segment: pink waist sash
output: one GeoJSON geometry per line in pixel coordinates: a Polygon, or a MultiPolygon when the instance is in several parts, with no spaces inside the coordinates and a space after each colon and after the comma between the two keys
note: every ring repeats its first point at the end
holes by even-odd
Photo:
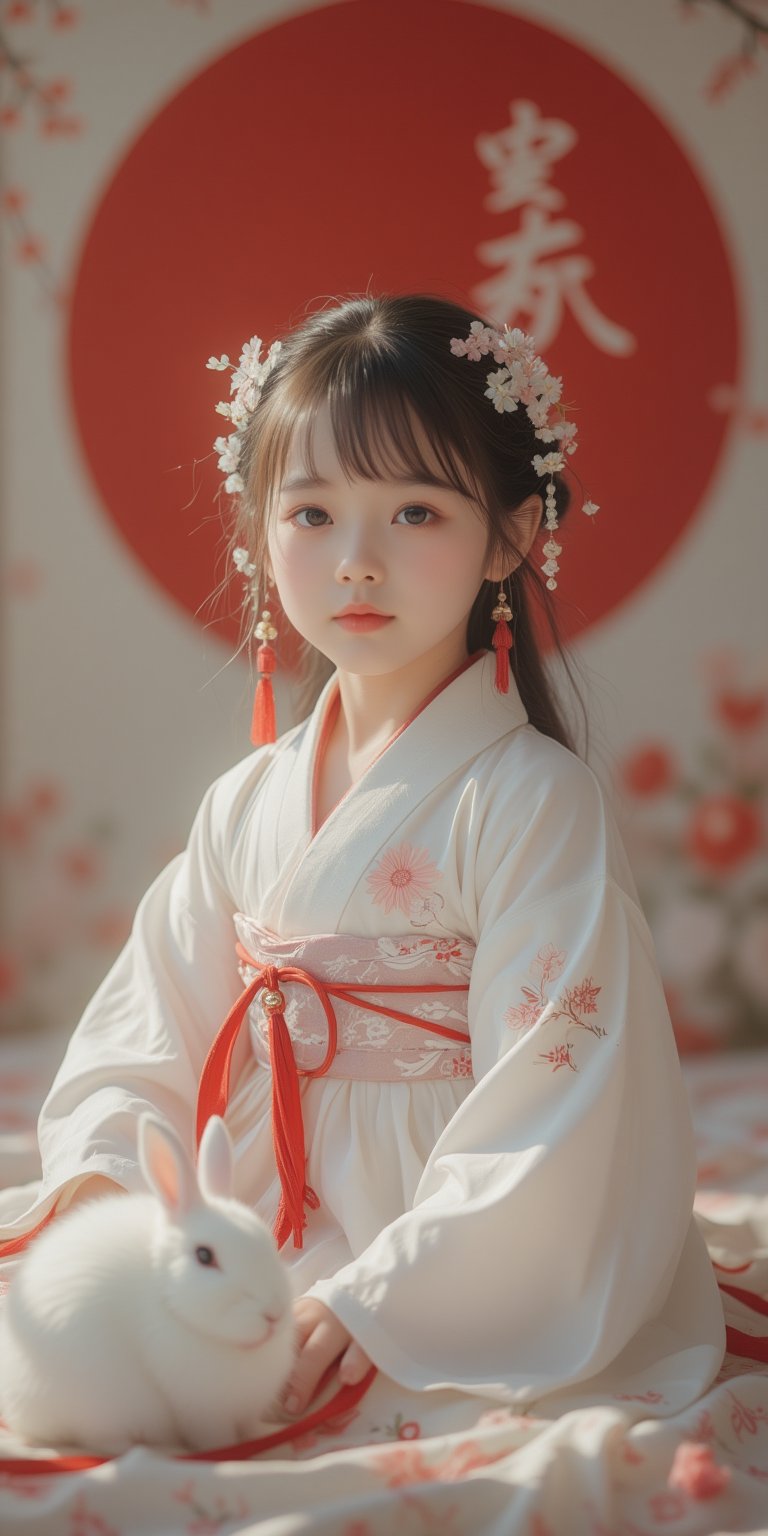
{"type": "Polygon", "coordinates": [[[282,1194],[274,1231],[280,1247],[292,1231],[295,1247],[301,1248],[306,1206],[317,1208],[318,1196],[305,1182],[305,1149],[299,1078],[323,1076],[385,1081],[472,1077],[470,1038],[467,1026],[467,993],[475,946],[468,940],[409,934],[401,938],[368,939],[350,935],[323,935],[284,940],[242,914],[236,914],[237,952],[245,988],[225,1020],[210,1049],[200,1080],[197,1109],[197,1145],[210,1114],[224,1114],[229,1095],[232,1056],[241,1026],[248,1016],[253,1051],[258,1061],[272,1073],[272,1132],[282,1194]],[[408,1012],[394,1006],[400,995],[410,996],[408,1012]]]}
{"type": "MultiPolygon", "coordinates": [[[[475,946],[469,941],[412,934],[398,939],[370,939],[344,935],[303,936],[293,940],[280,939],[239,913],[234,919],[239,943],[240,973],[246,987],[269,965],[303,971],[320,981],[331,995],[336,1022],[336,1050],[322,1075],[334,1078],[382,1081],[441,1079],[473,1076],[467,1024],[467,988],[475,946]],[[451,1029],[451,1037],[435,1032],[433,1025],[451,1029]]],[[[280,987],[285,999],[283,1013],[298,1071],[312,1073],[322,1064],[328,1050],[329,1024],[321,997],[303,981],[281,978],[280,987]]],[[[268,1017],[257,994],[248,1011],[253,1053],[264,1068],[271,1068],[268,1017]]]]}

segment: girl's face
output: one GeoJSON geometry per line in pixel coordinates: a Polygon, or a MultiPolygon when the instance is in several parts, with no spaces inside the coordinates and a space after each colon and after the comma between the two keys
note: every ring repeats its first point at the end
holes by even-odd
{"type": "MultiPolygon", "coordinates": [[[[343,671],[372,677],[401,669],[432,651],[455,652],[458,661],[466,655],[465,635],[468,615],[484,577],[491,574],[487,561],[488,529],[479,507],[444,482],[435,464],[435,484],[393,479],[346,479],[333,444],[328,407],[322,407],[313,420],[313,444],[318,480],[312,482],[298,442],[292,445],[269,525],[268,548],[273,577],[286,615],[299,633],[343,671]],[[344,616],[349,606],[374,609],[377,617],[344,616]]],[[[416,423],[420,445],[425,448],[425,433],[416,423]]]]}

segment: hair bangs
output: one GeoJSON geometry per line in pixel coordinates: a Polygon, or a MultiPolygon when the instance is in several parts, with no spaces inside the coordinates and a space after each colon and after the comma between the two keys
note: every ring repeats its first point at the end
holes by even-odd
{"type": "Polygon", "coordinates": [[[392,348],[365,353],[351,346],[331,360],[317,359],[313,376],[294,377],[281,400],[281,417],[269,434],[270,464],[264,466],[266,483],[279,484],[291,446],[296,445],[308,475],[318,478],[313,451],[314,422],[318,406],[328,404],[333,442],[342,468],[347,477],[374,480],[406,476],[416,482],[442,478],[465,498],[481,503],[483,496],[482,474],[459,449],[460,432],[451,433],[451,412],[435,393],[414,390],[392,348]]]}

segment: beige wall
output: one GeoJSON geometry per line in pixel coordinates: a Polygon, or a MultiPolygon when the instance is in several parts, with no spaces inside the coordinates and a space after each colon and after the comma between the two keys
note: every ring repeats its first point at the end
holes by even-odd
{"type": "MultiPolygon", "coordinates": [[[[281,283],[280,315],[344,288],[409,283],[408,244],[415,228],[387,201],[354,266],[333,259],[344,246],[344,164],[368,117],[364,93],[343,110],[351,74],[324,72],[323,133],[336,112],[338,154],[328,157],[327,213],[337,246],[317,220],[305,230],[304,268],[290,289],[291,246],[260,186],[278,153],[295,205],[314,191],[303,180],[314,137],[296,131],[297,75],[313,71],[325,7],[234,0],[205,7],[162,0],[100,0],[65,27],[46,24],[47,8],[30,6],[30,19],[2,22],[6,45],[27,58],[27,93],[14,118],[13,71],[3,73],[2,461],[5,737],[2,838],[6,904],[0,983],[7,1025],[70,1027],[119,946],[141,891],[181,844],[205,784],[248,750],[249,675],[219,627],[204,627],[127,546],[90,453],[99,430],[110,448],[113,486],[130,473],[134,506],[166,466],[169,517],[186,517],[189,537],[214,515],[210,464],[194,476],[221,424],[204,358],[268,328],[271,285],[281,283]],[[178,268],[179,304],[193,317],[199,300],[209,317],[192,354],[174,354],[130,286],[112,293],[114,328],[105,323],[83,359],[83,322],[72,311],[105,276],[82,266],[89,238],[142,134],[232,50],[312,13],[311,51],[296,30],[296,72],[252,78],[253,144],[231,128],[236,101],[200,95],[177,150],[184,175],[216,151],[226,192],[218,204],[200,175],[199,243],[187,240],[178,268]],[[260,212],[252,298],[233,301],[229,276],[243,266],[237,201],[260,212]],[[118,346],[127,315],[146,355],[146,373],[127,376],[118,346]],[[74,404],[69,363],[77,330],[79,366],[99,383],[74,404]],[[145,388],[153,398],[142,435],[136,408],[145,388]],[[257,112],[268,91],[278,107],[263,124],[257,112]],[[165,426],[163,394],[186,429],[165,426]],[[158,462],[153,437],[168,431],[158,462]]],[[[581,421],[591,494],[602,506],[590,535],[599,554],[591,566],[579,531],[587,622],[576,642],[594,718],[593,764],[617,800],[654,927],[682,1045],[768,1036],[768,880],[763,819],[768,772],[765,483],[768,430],[766,332],[768,233],[763,196],[768,54],[761,45],[753,69],[737,64],[748,30],[726,4],[680,6],[673,0],[526,0],[493,7],[445,5],[446,25],[468,27],[466,53],[413,104],[414,124],[437,107],[460,117],[467,168],[440,193],[456,261],[430,267],[426,244],[414,255],[413,286],[437,285],[481,303],[482,271],[467,282],[467,260],[521,228],[525,189],[490,172],[513,102],[534,102],[545,120],[576,124],[580,149],[526,203],[548,218],[581,221],[571,243],[596,269],[585,287],[597,308],[635,340],[637,369],[620,382],[626,434],[598,452],[599,420],[581,421]],[[678,285],[681,307],[699,279],[695,245],[687,270],[665,264],[683,238],[665,176],[684,163],[720,235],[737,304],[733,338],[739,366],[700,402],[695,386],[699,369],[644,312],[633,330],[632,285],[678,285]],[[635,269],[615,220],[622,175],[603,185],[600,155],[612,148],[586,73],[580,109],[552,108],[546,75],[547,37],[567,78],[567,49],[594,63],[646,121],[653,153],[626,146],[636,210],[649,199],[659,223],[635,269]],[[706,455],[708,470],[689,520],[648,571],[604,610],[601,586],[630,554],[620,519],[642,472],[649,529],[676,512],[675,474],[697,478],[706,455]],[[536,25],[542,65],[526,74],[511,31],[507,86],[472,51],[477,26],[536,25]],[[657,414],[679,420],[683,463],[649,466],[647,448],[657,414]],[[474,80],[476,110],[461,83],[474,80]]],[[[589,367],[621,362],[621,344],[565,304],[546,341],[556,373],[561,347],[589,367]]],[[[132,261],[139,292],[164,260],[150,201],[140,204],[132,261]]],[[[384,44],[380,6],[328,7],[339,39],[370,24],[369,82],[384,44]]],[[[727,350],[722,293],[703,288],[697,301],[702,332],[727,350]]],[[[499,318],[533,327],[502,283],[499,318]]],[[[417,0],[400,56],[425,45],[417,0]]],[[[403,97],[387,63],[392,122],[403,120],[403,97]]],[[[172,559],[198,559],[198,547],[176,532],[172,559]]],[[[450,149],[438,133],[432,148],[438,180],[450,149]]],[[[361,197],[365,170],[351,158],[348,188],[361,197]]],[[[403,198],[411,197],[407,158],[397,162],[403,198]]]]}

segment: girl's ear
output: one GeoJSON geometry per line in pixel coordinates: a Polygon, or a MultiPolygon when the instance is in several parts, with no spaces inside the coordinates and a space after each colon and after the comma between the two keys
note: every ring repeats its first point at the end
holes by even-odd
{"type": "Polygon", "coordinates": [[[486,579],[495,582],[500,582],[514,570],[528,554],[540,527],[543,515],[543,501],[540,495],[532,494],[509,516],[514,525],[515,543],[520,551],[520,560],[513,560],[510,565],[510,555],[502,550],[486,569],[486,579]]]}

